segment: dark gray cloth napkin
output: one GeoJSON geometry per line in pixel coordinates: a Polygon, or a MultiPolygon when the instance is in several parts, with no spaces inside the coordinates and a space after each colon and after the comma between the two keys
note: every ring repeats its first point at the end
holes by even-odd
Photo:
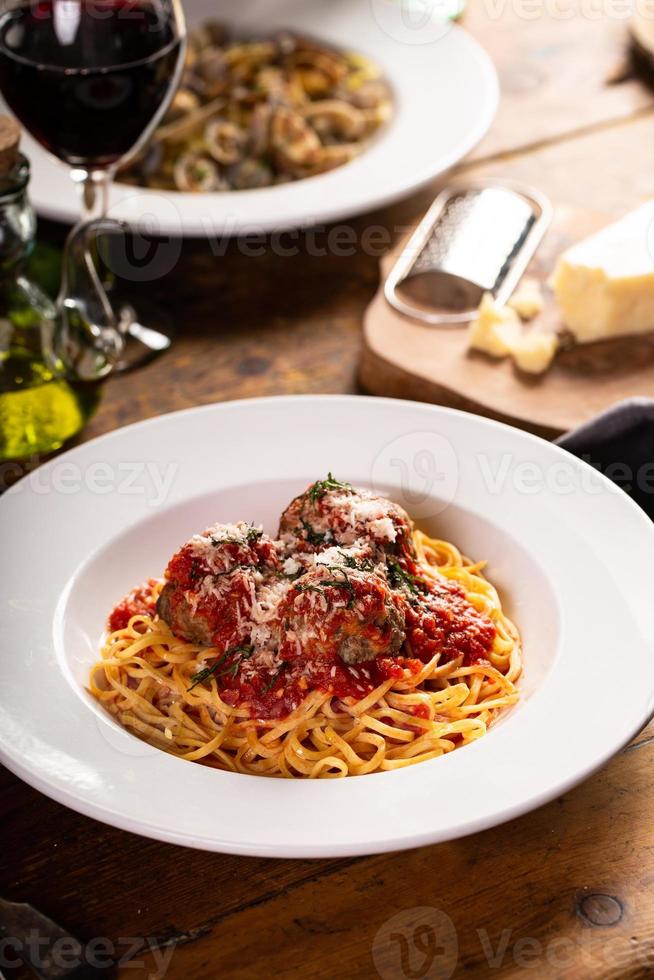
{"type": "Polygon", "coordinates": [[[587,423],[559,438],[557,444],[597,468],[632,497],[654,521],[654,399],[635,397],[619,403],[587,423]]]}

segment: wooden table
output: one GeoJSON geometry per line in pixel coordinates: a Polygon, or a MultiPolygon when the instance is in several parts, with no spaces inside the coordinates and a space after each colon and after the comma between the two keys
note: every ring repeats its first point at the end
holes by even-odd
{"type": "MultiPolygon", "coordinates": [[[[458,934],[458,977],[634,978],[654,975],[654,817],[654,726],[587,782],[546,807],[511,823],[464,840],[404,853],[359,859],[285,862],[213,855],[152,842],[105,826],[60,807],[4,772],[0,783],[3,830],[1,895],[32,903],[81,938],[108,937],[119,953],[133,956],[120,975],[189,978],[436,978],[450,976],[445,963],[412,929],[413,909],[426,906],[448,915],[458,934]],[[396,960],[379,963],[379,932],[397,912],[406,913],[393,927],[399,934],[396,960]],[[149,943],[157,953],[137,952],[149,943]]],[[[248,257],[236,242],[217,258],[205,242],[186,243],[175,271],[155,285],[158,296],[172,311],[180,331],[173,351],[146,369],[111,381],[86,437],[165,411],[218,400],[282,393],[355,391],[361,316],[377,285],[377,258],[358,247],[353,255],[315,254],[323,233],[311,242],[300,235],[297,255],[248,257]]],[[[501,78],[504,99],[492,131],[463,166],[476,172],[510,175],[535,183],[560,201],[620,211],[654,193],[654,96],[634,79],[609,85],[623,46],[624,22],[596,16],[588,3],[584,16],[566,0],[537,6],[552,12],[534,17],[534,3],[482,4],[474,0],[466,24],[494,56],[501,78]]],[[[419,214],[434,193],[433,188],[399,205],[352,222],[357,242],[370,224],[394,234],[419,214]]],[[[639,679],[622,675],[623,690],[639,679]]]]}

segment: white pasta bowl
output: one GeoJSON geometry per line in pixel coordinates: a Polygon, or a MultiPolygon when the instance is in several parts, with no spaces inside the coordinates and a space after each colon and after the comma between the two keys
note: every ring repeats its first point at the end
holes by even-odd
{"type": "Polygon", "coordinates": [[[24,780],[61,803],[105,822],[158,839],[215,851],[283,857],[351,855],[405,848],[463,836],[517,816],[553,798],[592,773],[644,726],[654,711],[654,634],[651,609],[651,562],[654,528],[644,514],[606,479],[555,446],[504,425],[447,409],[391,400],[329,396],[248,400],[197,408],[138,423],[82,445],[43,466],[0,498],[3,551],[1,594],[0,735],[2,761],[24,780]],[[499,718],[486,736],[445,756],[399,770],[337,780],[282,780],[223,772],[172,757],[122,730],[84,689],[110,607],[135,584],[162,571],[169,557],[189,535],[216,521],[255,520],[274,533],[278,515],[290,498],[330,470],[342,480],[374,488],[400,502],[426,532],[454,541],[469,557],[488,560],[488,573],[523,637],[525,666],[519,703],[499,718]],[[626,657],[632,682],[616,690],[617,677],[626,657]]]}

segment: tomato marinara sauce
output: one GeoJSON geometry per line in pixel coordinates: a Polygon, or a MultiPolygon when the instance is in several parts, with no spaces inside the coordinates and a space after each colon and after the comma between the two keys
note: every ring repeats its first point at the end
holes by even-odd
{"type": "Polygon", "coordinates": [[[156,599],[154,593],[154,589],[156,585],[156,580],[150,579],[147,583],[134,589],[123,598],[114,608],[108,617],[107,628],[109,632],[125,629],[128,625],[133,616],[153,616],[156,612],[156,599]]]}

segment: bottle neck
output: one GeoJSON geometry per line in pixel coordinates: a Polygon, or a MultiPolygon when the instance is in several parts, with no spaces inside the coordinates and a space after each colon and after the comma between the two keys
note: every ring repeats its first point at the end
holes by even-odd
{"type": "Polygon", "coordinates": [[[0,175],[0,274],[4,277],[17,270],[29,254],[33,246],[36,232],[36,219],[28,197],[27,190],[30,174],[29,162],[21,155],[13,169],[7,175],[0,175]]]}

